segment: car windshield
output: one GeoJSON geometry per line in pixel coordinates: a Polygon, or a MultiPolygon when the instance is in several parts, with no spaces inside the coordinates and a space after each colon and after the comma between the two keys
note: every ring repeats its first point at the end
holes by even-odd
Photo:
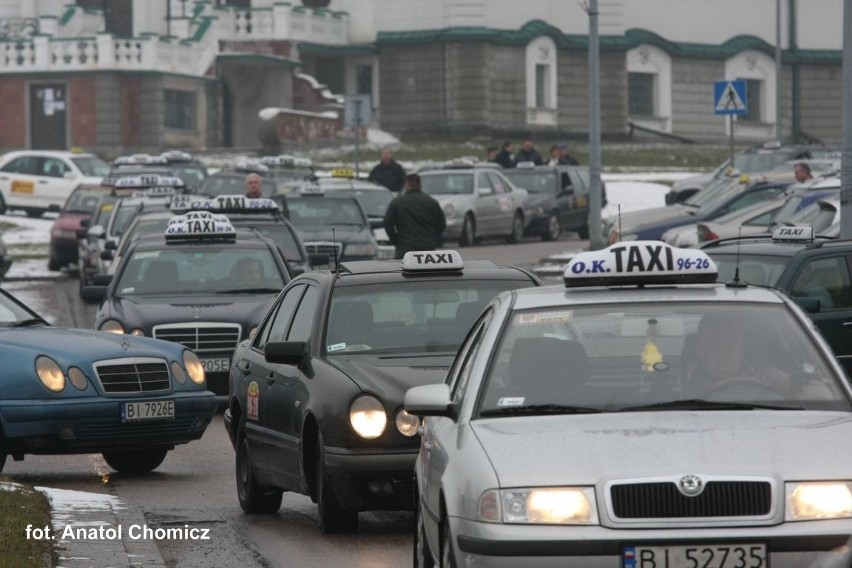
{"type": "Polygon", "coordinates": [[[202,247],[170,245],[165,250],[132,251],[121,271],[114,288],[116,296],[137,296],[175,294],[211,294],[266,289],[277,291],[283,288],[284,280],[270,250],[266,248],[206,245],[202,247]]]}
{"type": "Polygon", "coordinates": [[[501,291],[530,286],[530,281],[492,280],[446,280],[430,278],[426,280],[408,280],[382,285],[338,286],[333,291],[326,333],[326,349],[329,355],[352,351],[377,353],[455,352],[484,306],[501,291]]]}
{"type": "Polygon", "coordinates": [[[250,220],[238,220],[232,219],[232,223],[236,227],[248,227],[253,228],[260,232],[263,236],[273,241],[279,249],[286,260],[291,261],[302,262],[306,260],[303,256],[295,236],[289,227],[283,222],[253,222],[250,220]]]}
{"type": "Polygon", "coordinates": [[[0,327],[12,327],[23,322],[29,322],[33,320],[40,320],[39,316],[28,310],[9,297],[6,293],[0,292],[0,327]]]}
{"type": "MultiPolygon", "coordinates": [[[[739,252],[739,261],[740,279],[749,284],[770,287],[775,286],[791,259],[791,256],[756,254],[739,252]]],[[[736,246],[726,248],[726,252],[708,250],[706,251],[716,263],[718,270],[718,282],[730,282],[734,280],[735,272],[737,265],[737,259],[736,246]]]]}
{"type": "Polygon", "coordinates": [[[694,207],[701,207],[707,202],[718,198],[719,193],[725,190],[737,181],[727,177],[722,177],[711,182],[708,186],[689,197],[684,203],[694,207]]]}
{"type": "Polygon", "coordinates": [[[734,167],[742,174],[748,174],[758,172],[766,172],[774,169],[780,164],[788,160],[787,153],[757,150],[757,152],[751,152],[735,156],[734,161],[734,167]]]}
{"type": "Polygon", "coordinates": [[[786,224],[801,226],[811,226],[813,230],[813,235],[820,235],[834,223],[837,212],[837,207],[830,202],[826,201],[817,201],[806,206],[791,216],[786,222],[786,224]]]}
{"type": "Polygon", "coordinates": [[[86,157],[73,157],[69,159],[80,169],[84,176],[91,177],[103,177],[108,175],[110,170],[110,165],[99,158],[92,156],[86,157]]]}
{"type": "MultiPolygon", "coordinates": [[[[752,220],[753,218],[760,217],[767,214],[767,211],[772,211],[772,206],[764,202],[759,202],[743,208],[734,210],[727,213],[716,218],[714,222],[718,224],[724,224],[746,222],[752,220]]],[[[780,202],[776,206],[781,207],[780,202]]]]}
{"type": "Polygon", "coordinates": [[[170,164],[170,167],[179,178],[189,187],[194,188],[198,188],[207,176],[206,168],[202,164],[186,163],[177,162],[170,164]]]}
{"type": "Polygon", "coordinates": [[[345,194],[347,193],[355,195],[357,199],[368,216],[375,217],[384,217],[387,207],[396,195],[389,190],[369,189],[340,189],[336,188],[327,190],[327,193],[345,194]]]}
{"type": "Polygon", "coordinates": [[[94,211],[98,204],[109,192],[109,188],[97,186],[95,187],[81,187],[72,192],[65,204],[63,211],[69,212],[90,213],[94,211]]]}
{"type": "Polygon", "coordinates": [[[314,172],[308,168],[303,170],[270,170],[268,175],[277,181],[281,182],[298,181],[302,181],[306,180],[312,176],[314,172]]]}
{"type": "Polygon", "coordinates": [[[455,194],[469,194],[473,192],[473,176],[471,172],[465,173],[440,173],[425,175],[421,176],[421,187],[423,192],[432,195],[455,194]]]}
{"type": "Polygon", "coordinates": [[[367,221],[356,199],[340,198],[326,198],[321,196],[295,197],[288,196],[286,200],[289,211],[289,219],[294,225],[306,227],[313,226],[321,227],[337,225],[346,225],[363,227],[367,225],[367,221]]]}
{"type": "Polygon", "coordinates": [[[93,214],[90,224],[90,226],[100,225],[102,228],[106,228],[109,223],[115,208],[115,198],[109,197],[103,199],[103,202],[98,206],[93,214]]]}
{"type": "Polygon", "coordinates": [[[839,383],[840,379],[803,326],[783,304],[675,303],[671,302],[597,306],[553,307],[513,312],[493,353],[480,397],[480,414],[511,416],[513,407],[577,407],[606,412],[655,410],[748,410],[759,407],[849,411],[852,407],[839,383]]]}
{"type": "MultiPolygon", "coordinates": [[[[201,185],[198,192],[203,195],[214,197],[221,195],[242,195],[246,193],[245,179],[245,175],[214,175],[207,178],[201,185]]],[[[277,192],[277,188],[276,184],[268,179],[262,179],[261,193],[263,197],[272,197],[277,192]]]]}
{"type": "Polygon", "coordinates": [[[169,220],[174,216],[170,215],[169,216],[145,217],[137,217],[126,229],[122,236],[121,242],[117,256],[123,256],[132,241],[137,235],[157,233],[163,233],[168,226],[169,220]]]}
{"type": "Polygon", "coordinates": [[[552,171],[541,172],[533,170],[511,169],[502,172],[515,186],[525,189],[532,193],[542,193],[555,194],[558,186],[556,176],[556,172],[552,171]]]}

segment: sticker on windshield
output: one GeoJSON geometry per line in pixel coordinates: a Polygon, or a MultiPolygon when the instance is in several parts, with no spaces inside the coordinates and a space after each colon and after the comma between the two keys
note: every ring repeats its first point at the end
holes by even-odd
{"type": "Polygon", "coordinates": [[[156,258],[160,256],[161,251],[144,251],[135,253],[133,258],[137,259],[156,258]]]}
{"type": "Polygon", "coordinates": [[[135,291],[135,287],[129,287],[121,289],[120,293],[123,294],[128,293],[132,293],[135,291]]]}
{"type": "Polygon", "coordinates": [[[513,407],[522,406],[525,401],[525,397],[500,397],[497,402],[497,407],[500,408],[513,407]]]}
{"type": "Polygon", "coordinates": [[[342,350],[346,349],[346,343],[337,343],[328,346],[328,351],[330,352],[342,350]]]}
{"type": "Polygon", "coordinates": [[[530,325],[551,324],[568,323],[573,320],[573,310],[559,310],[552,311],[529,313],[521,313],[516,316],[516,325],[530,325]]]}

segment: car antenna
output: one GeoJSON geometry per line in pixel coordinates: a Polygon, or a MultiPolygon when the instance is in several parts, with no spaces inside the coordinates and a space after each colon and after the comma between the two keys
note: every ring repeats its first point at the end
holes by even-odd
{"type": "Polygon", "coordinates": [[[618,231],[618,235],[619,239],[617,240],[621,241],[623,236],[622,234],[621,215],[621,206],[619,202],[617,211],[618,231]]]}
{"type": "Polygon", "coordinates": [[[741,235],[742,225],[738,229],[737,249],[736,258],[734,278],[733,281],[726,283],[726,287],[733,288],[746,288],[747,284],[741,281],[739,275],[740,250],[741,240],[741,235]]]}
{"type": "Polygon", "coordinates": [[[332,237],[333,249],[335,278],[334,277],[335,282],[338,277],[339,279],[339,266],[338,251],[336,243],[335,229],[332,226],[332,237]]]}

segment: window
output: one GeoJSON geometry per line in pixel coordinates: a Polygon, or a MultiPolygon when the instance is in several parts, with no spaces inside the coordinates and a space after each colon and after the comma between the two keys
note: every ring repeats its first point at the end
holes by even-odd
{"type": "Polygon", "coordinates": [[[66,172],[70,172],[70,168],[61,160],[54,158],[45,158],[42,163],[42,168],[41,175],[49,177],[54,177],[59,178],[63,177],[66,172]]]}
{"type": "Polygon", "coordinates": [[[535,71],[536,82],[535,85],[535,104],[536,108],[549,108],[548,100],[549,82],[549,66],[545,64],[536,64],[535,71]]]}
{"type": "Polygon", "coordinates": [[[40,158],[32,156],[25,156],[16,159],[5,165],[2,169],[3,172],[17,173],[31,175],[38,175],[38,166],[40,158]]]}
{"type": "Polygon", "coordinates": [[[186,130],[194,130],[196,127],[196,93],[188,91],[168,90],[164,90],[165,106],[165,127],[186,130]]]}
{"type": "Polygon", "coordinates": [[[821,306],[821,310],[848,308],[852,305],[852,284],[850,284],[849,271],[845,258],[841,256],[826,258],[816,259],[804,265],[791,290],[791,295],[795,297],[809,297],[819,299],[821,306]]]}
{"type": "Polygon", "coordinates": [[[296,285],[289,290],[280,302],[276,312],[265,322],[264,327],[258,332],[253,345],[256,349],[263,350],[267,342],[283,341],[291,315],[301,297],[304,286],[296,285]]]}
{"type": "Polygon", "coordinates": [[[756,122],[762,122],[761,107],[761,94],[763,81],[758,79],[742,79],[746,82],[747,108],[747,112],[739,116],[739,121],[756,122]]]}
{"type": "Polygon", "coordinates": [[[372,65],[355,65],[356,83],[356,94],[363,94],[372,95],[373,70],[372,65]]]}
{"type": "Polygon", "coordinates": [[[655,115],[654,108],[654,90],[656,75],[652,73],[628,73],[628,86],[629,112],[630,116],[651,117],[655,115]]]}
{"type": "Polygon", "coordinates": [[[299,306],[293,319],[289,333],[287,337],[287,341],[308,341],[311,335],[314,318],[319,300],[319,292],[315,287],[309,286],[299,306]]]}

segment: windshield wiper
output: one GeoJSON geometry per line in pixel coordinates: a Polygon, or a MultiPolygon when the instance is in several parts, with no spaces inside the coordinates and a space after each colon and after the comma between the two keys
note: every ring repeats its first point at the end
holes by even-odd
{"type": "Polygon", "coordinates": [[[48,322],[41,318],[31,318],[29,319],[22,320],[14,323],[11,327],[26,327],[36,325],[49,325],[48,322]]]}
{"type": "Polygon", "coordinates": [[[534,405],[510,406],[505,407],[488,409],[480,412],[480,416],[524,415],[568,414],[578,414],[603,413],[601,409],[589,407],[555,404],[536,404],[534,405]]]}
{"type": "Polygon", "coordinates": [[[716,401],[701,399],[688,399],[686,400],[676,400],[643,405],[620,408],[618,412],[624,412],[654,410],[759,410],[763,409],[768,410],[805,410],[801,407],[797,406],[772,405],[766,404],[716,401]]]}
{"type": "Polygon", "coordinates": [[[277,293],[281,291],[281,288],[258,287],[256,288],[249,288],[233,289],[218,291],[215,293],[220,294],[252,294],[277,293]]]}

